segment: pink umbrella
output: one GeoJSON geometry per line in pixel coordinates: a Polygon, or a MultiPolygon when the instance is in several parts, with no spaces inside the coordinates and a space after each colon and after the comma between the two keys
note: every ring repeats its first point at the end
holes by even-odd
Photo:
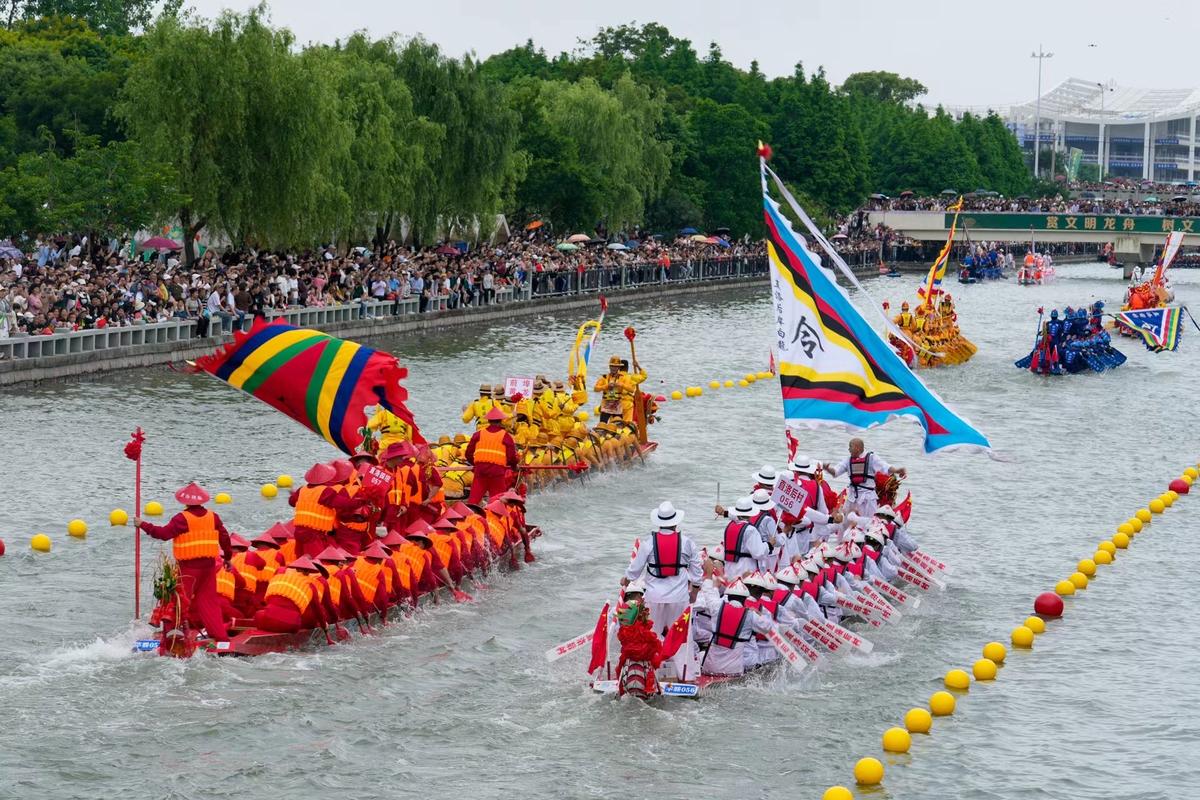
{"type": "Polygon", "coordinates": [[[142,243],[142,248],[147,249],[158,249],[173,250],[180,249],[181,245],[165,237],[154,237],[142,243]]]}
{"type": "Polygon", "coordinates": [[[848,239],[848,236],[844,234],[839,233],[830,238],[835,240],[844,239],[848,239]]]}
{"type": "Polygon", "coordinates": [[[442,255],[453,255],[457,256],[462,254],[458,249],[448,246],[443,246],[435,249],[435,254],[442,255]]]}

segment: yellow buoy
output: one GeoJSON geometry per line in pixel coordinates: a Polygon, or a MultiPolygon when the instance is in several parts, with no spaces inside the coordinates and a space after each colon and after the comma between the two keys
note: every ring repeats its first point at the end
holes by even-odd
{"type": "Polygon", "coordinates": [[[1026,619],[1024,623],[1024,627],[1029,628],[1033,633],[1038,634],[1045,632],[1045,622],[1041,617],[1035,616],[1031,616],[1026,619]]]}
{"type": "MultiPolygon", "coordinates": [[[[1028,648],[1032,647],[1034,640],[1034,631],[1027,625],[1023,625],[1014,629],[1011,635],[1012,644],[1016,647],[1023,648],[1028,648]]],[[[1039,623],[1042,620],[1038,619],[1039,623]]]]}
{"type": "Polygon", "coordinates": [[[853,795],[851,791],[845,787],[841,786],[831,786],[822,794],[822,800],[853,800],[853,795]]]}
{"type": "Polygon", "coordinates": [[[1143,529],[1143,522],[1139,519],[1136,516],[1128,520],[1128,524],[1132,527],[1135,533],[1140,533],[1143,529]]]}
{"type": "Polygon", "coordinates": [[[159,516],[164,513],[163,506],[156,501],[151,501],[146,504],[143,510],[143,514],[146,516],[159,516]]]}
{"type": "Polygon", "coordinates": [[[953,714],[956,704],[955,698],[949,693],[944,691],[940,691],[933,694],[930,698],[929,702],[930,710],[933,716],[948,716],[953,714]]]}
{"type": "Polygon", "coordinates": [[[1122,523],[1117,527],[1117,532],[1125,534],[1129,536],[1133,536],[1136,532],[1133,527],[1133,526],[1128,523],[1122,523]]]}
{"type": "Polygon", "coordinates": [[[732,388],[736,386],[735,382],[731,380],[728,380],[724,382],[724,386],[727,388],[732,388]]]}
{"type": "Polygon", "coordinates": [[[1006,649],[1003,644],[996,642],[991,642],[984,646],[982,653],[983,657],[997,664],[1003,663],[1006,657],[1006,649]]]}
{"type": "Polygon", "coordinates": [[[125,526],[128,522],[128,513],[121,509],[115,509],[110,513],[109,520],[111,526],[125,526]]]}
{"type": "Polygon", "coordinates": [[[747,381],[743,379],[738,382],[738,386],[742,387],[744,388],[749,386],[750,385],[747,381]]]}
{"type": "Polygon", "coordinates": [[[31,548],[40,552],[49,552],[51,548],[51,540],[46,534],[38,534],[31,538],[31,548]]]}
{"type": "Polygon", "coordinates": [[[597,415],[600,414],[600,407],[598,406],[593,409],[593,415],[597,415]]]}
{"type": "MultiPolygon", "coordinates": [[[[289,475],[283,474],[278,477],[276,483],[277,486],[283,488],[288,488],[293,486],[294,484],[293,478],[289,475]]],[[[578,413],[587,415],[587,411],[582,411],[578,413]]],[[[586,416],[583,418],[586,420],[586,416]]]]}
{"type": "Polygon", "coordinates": [[[1130,542],[1129,537],[1121,533],[1117,533],[1112,538],[1112,542],[1116,548],[1121,549],[1127,548],[1130,542]]]}
{"type": "Polygon", "coordinates": [[[884,768],[881,762],[877,759],[870,757],[866,757],[859,760],[854,767],[854,775],[857,782],[862,785],[873,786],[878,784],[883,780],[884,774],[884,768]]]}
{"type": "Polygon", "coordinates": [[[672,400],[679,400],[683,399],[683,393],[677,390],[672,392],[670,396],[672,400]]]}
{"type": "Polygon", "coordinates": [[[974,678],[978,681],[986,681],[995,680],[997,673],[997,666],[995,662],[987,658],[983,658],[974,662],[973,669],[974,678]]]}
{"type": "Polygon", "coordinates": [[[217,504],[227,504],[231,503],[231,498],[229,494],[225,493],[218,493],[214,499],[217,504]]]}
{"type": "Polygon", "coordinates": [[[929,712],[922,708],[912,708],[905,716],[904,720],[907,730],[911,733],[928,733],[931,728],[932,722],[932,718],[929,712]]]}
{"type": "Polygon", "coordinates": [[[1113,563],[1113,556],[1106,550],[1099,550],[1094,555],[1092,560],[1098,565],[1105,565],[1113,563]]]}
{"type": "Polygon", "coordinates": [[[717,389],[721,388],[721,383],[718,381],[711,381],[709,385],[713,389],[717,389]]]}
{"type": "Polygon", "coordinates": [[[964,691],[969,689],[970,683],[970,679],[965,671],[958,669],[954,669],[947,672],[944,678],[944,684],[948,689],[964,691]]]}
{"type": "Polygon", "coordinates": [[[1072,582],[1068,580],[1064,580],[1058,582],[1055,586],[1055,592],[1061,596],[1069,596],[1075,594],[1076,588],[1072,582]]]}
{"type": "Polygon", "coordinates": [[[1098,545],[1098,550],[1107,552],[1110,556],[1114,556],[1116,551],[1116,545],[1111,541],[1103,541],[1098,545]]]}
{"type": "Polygon", "coordinates": [[[1082,590],[1087,588],[1089,580],[1088,577],[1081,572],[1075,572],[1070,575],[1068,579],[1077,589],[1082,590]]]}
{"type": "Polygon", "coordinates": [[[1083,559],[1078,563],[1077,568],[1078,572],[1090,578],[1095,575],[1097,566],[1095,561],[1091,559],[1083,559]]]}
{"type": "Polygon", "coordinates": [[[1200,477],[1200,471],[1193,467],[1189,467],[1184,470],[1184,475],[1194,480],[1200,477]]]}
{"type": "Polygon", "coordinates": [[[1184,481],[1189,487],[1192,486],[1195,479],[1191,476],[1186,474],[1181,475],[1180,479],[1184,481]]]}
{"type": "Polygon", "coordinates": [[[1144,509],[1140,509],[1136,512],[1135,517],[1144,524],[1150,523],[1152,518],[1150,510],[1144,509]]]}
{"type": "Polygon", "coordinates": [[[265,498],[272,498],[277,496],[278,490],[275,484],[268,483],[263,485],[261,488],[261,495],[265,498]]]}
{"type": "MultiPolygon", "coordinates": [[[[591,415],[585,410],[579,410],[575,415],[576,419],[582,422],[586,422],[591,419],[591,415]]],[[[290,480],[287,486],[291,486],[290,480]]],[[[284,484],[280,483],[279,486],[284,486],[284,484]]]]}
{"type": "Polygon", "coordinates": [[[1149,509],[1152,514],[1160,514],[1164,512],[1166,507],[1165,504],[1161,498],[1156,498],[1149,502],[1149,509]]]}
{"type": "Polygon", "coordinates": [[[893,727],[884,732],[882,739],[882,746],[885,752],[904,753],[908,752],[911,746],[911,737],[908,731],[903,728],[893,727]]]}
{"type": "Polygon", "coordinates": [[[78,537],[84,537],[86,534],[88,529],[87,525],[84,521],[76,519],[71,521],[68,525],[68,532],[71,536],[78,537]]]}
{"type": "Polygon", "coordinates": [[[745,376],[745,380],[749,383],[753,383],[756,379],[755,375],[751,373],[747,373],[745,376]]]}
{"type": "Polygon", "coordinates": [[[1170,503],[1163,499],[1167,506],[1171,506],[1173,503],[1179,499],[1179,494],[1173,490],[1169,490],[1166,494],[1170,499],[1170,503]]]}
{"type": "Polygon", "coordinates": [[[773,378],[774,376],[771,372],[760,372],[756,374],[757,378],[761,380],[765,380],[773,378]]]}

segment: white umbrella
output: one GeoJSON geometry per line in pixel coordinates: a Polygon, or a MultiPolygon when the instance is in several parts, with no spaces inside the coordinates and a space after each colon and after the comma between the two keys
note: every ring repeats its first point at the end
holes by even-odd
{"type": "Polygon", "coordinates": [[[615,242],[608,245],[606,249],[611,250],[617,250],[621,251],[628,250],[627,246],[619,242],[615,242]]]}

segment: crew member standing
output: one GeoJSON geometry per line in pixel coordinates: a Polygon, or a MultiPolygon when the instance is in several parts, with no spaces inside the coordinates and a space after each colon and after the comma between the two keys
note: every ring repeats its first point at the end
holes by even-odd
{"type": "Polygon", "coordinates": [[[596,382],[593,391],[603,392],[600,407],[600,420],[603,424],[613,418],[623,419],[623,397],[627,394],[631,394],[634,387],[632,383],[622,371],[622,360],[619,356],[613,355],[608,362],[609,373],[601,376],[596,382]]]}
{"type": "Polygon", "coordinates": [[[465,460],[474,466],[474,474],[468,503],[475,505],[481,504],[485,496],[496,497],[508,491],[512,484],[518,462],[517,450],[512,436],[502,428],[501,424],[508,416],[497,407],[485,415],[489,426],[473,434],[466,448],[465,460]]]}
{"type": "MultiPolygon", "coordinates": [[[[222,616],[217,584],[217,573],[223,560],[227,569],[233,553],[229,535],[218,515],[203,506],[211,499],[206,491],[193,482],[177,491],[174,498],[187,507],[162,526],[157,526],[137,518],[134,524],[155,539],[171,541],[180,576],[179,589],[186,607],[192,610],[189,616],[198,619],[211,639],[219,642],[228,641],[227,630],[222,616]]],[[[163,641],[172,633],[164,628],[163,641]]],[[[175,620],[176,628],[183,620],[175,620]]]]}
{"type": "Polygon", "coordinates": [[[484,383],[479,388],[479,397],[464,409],[461,420],[466,424],[475,424],[476,429],[483,429],[487,424],[485,417],[489,411],[496,407],[496,403],[492,398],[492,385],[484,383]]]}
{"type": "Polygon", "coordinates": [[[380,405],[367,424],[368,431],[379,431],[380,435],[378,446],[378,451],[383,452],[392,444],[402,441],[411,442],[412,438],[412,427],[402,419],[380,405]]]}
{"type": "MultiPolygon", "coordinates": [[[[340,489],[330,485],[337,477],[337,469],[327,464],[316,464],[305,473],[306,485],[293,492],[289,498],[289,505],[295,508],[294,526],[297,554],[315,557],[333,542],[339,503],[340,489]]],[[[347,508],[357,507],[359,503],[351,499],[342,499],[347,508]]]]}
{"type": "Polygon", "coordinates": [[[901,467],[892,467],[872,452],[864,452],[864,444],[861,439],[855,438],[849,441],[849,456],[828,471],[833,476],[848,474],[850,485],[848,489],[846,501],[846,510],[855,510],[861,518],[869,519],[874,517],[878,502],[875,476],[879,473],[906,477],[906,469],[901,467]]]}
{"type": "Polygon", "coordinates": [[[655,529],[650,538],[638,547],[621,581],[623,587],[639,579],[645,570],[646,597],[653,631],[663,637],[667,627],[673,624],[695,599],[704,578],[699,549],[691,538],[677,531],[685,513],[675,509],[672,503],[667,500],[651,513],[651,519],[655,529]]]}

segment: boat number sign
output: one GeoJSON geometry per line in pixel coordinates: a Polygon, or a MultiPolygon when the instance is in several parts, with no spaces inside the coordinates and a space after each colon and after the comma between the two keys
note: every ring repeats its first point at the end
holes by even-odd
{"type": "Polygon", "coordinates": [[[524,377],[507,377],[505,381],[505,396],[510,399],[519,392],[522,397],[527,399],[533,397],[534,378],[524,377]]]}
{"type": "Polygon", "coordinates": [[[780,479],[776,484],[771,496],[772,500],[784,511],[793,516],[800,517],[808,500],[808,492],[795,480],[780,479]]]}

